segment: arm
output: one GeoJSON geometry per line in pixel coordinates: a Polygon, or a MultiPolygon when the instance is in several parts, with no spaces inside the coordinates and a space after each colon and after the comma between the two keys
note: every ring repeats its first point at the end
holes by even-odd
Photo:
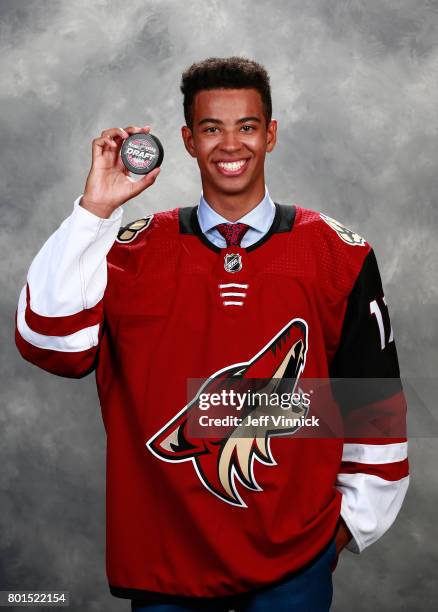
{"type": "Polygon", "coordinates": [[[18,349],[24,359],[52,373],[62,376],[80,378],[93,371],[103,328],[103,298],[107,282],[107,264],[106,257],[116,238],[121,223],[123,208],[118,208],[107,218],[101,218],[81,206],[79,197],[75,202],[72,213],[47,240],[32,262],[27,275],[27,281],[20,293],[16,317],[15,341],[18,349]]]}
{"type": "Polygon", "coordinates": [[[345,379],[365,379],[359,390],[356,380],[349,393],[345,380],[333,385],[334,394],[341,408],[347,428],[341,465],[336,482],[337,489],[342,492],[341,520],[337,540],[340,546],[345,545],[352,552],[359,553],[380,538],[394,522],[403,502],[409,484],[409,468],[407,456],[406,421],[406,404],[402,388],[396,347],[375,255],[372,248],[367,255],[348,299],[339,345],[330,367],[330,378],[345,379]],[[386,379],[377,384],[375,379],[386,379]],[[352,536],[350,540],[345,525],[352,536]]]}
{"type": "Polygon", "coordinates": [[[83,196],[75,201],[72,213],[48,239],[32,262],[27,277],[27,281],[21,291],[15,318],[15,341],[20,354],[28,361],[50,372],[61,376],[79,378],[91,372],[97,365],[96,359],[104,327],[103,300],[107,282],[107,256],[117,236],[122,216],[121,205],[153,184],[161,169],[157,168],[139,180],[133,180],[121,160],[119,153],[123,141],[130,133],[149,132],[149,126],[143,128],[131,126],[124,129],[112,128],[103,132],[100,138],[94,139],[92,145],[92,161],[83,196]]]}

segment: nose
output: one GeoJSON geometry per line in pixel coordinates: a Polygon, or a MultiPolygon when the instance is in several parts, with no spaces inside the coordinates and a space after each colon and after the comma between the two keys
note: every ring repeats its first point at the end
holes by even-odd
{"type": "Polygon", "coordinates": [[[228,153],[232,153],[237,151],[242,147],[241,143],[239,139],[239,135],[233,131],[228,132],[224,132],[223,136],[221,140],[220,149],[228,153]]]}

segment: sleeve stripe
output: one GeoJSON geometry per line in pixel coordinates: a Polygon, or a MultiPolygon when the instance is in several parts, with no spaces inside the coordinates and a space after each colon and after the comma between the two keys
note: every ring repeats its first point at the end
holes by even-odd
{"type": "Polygon", "coordinates": [[[96,355],[98,349],[95,347],[85,350],[76,352],[67,352],[61,353],[52,350],[42,349],[31,344],[24,339],[20,334],[16,325],[15,332],[15,343],[18,350],[24,359],[53,374],[65,377],[74,378],[79,378],[85,376],[93,369],[96,355]]]}
{"type": "Polygon", "coordinates": [[[48,336],[66,336],[84,328],[91,327],[97,324],[102,318],[103,300],[100,300],[93,308],[83,310],[71,315],[63,316],[55,316],[49,317],[35,313],[31,308],[30,290],[28,282],[26,285],[26,299],[25,320],[28,327],[36,333],[48,336]]]}
{"type": "Polygon", "coordinates": [[[82,329],[72,334],[63,336],[49,336],[37,333],[30,329],[25,320],[25,313],[26,309],[24,305],[25,295],[25,286],[20,293],[19,306],[16,312],[16,325],[20,336],[27,342],[37,348],[65,352],[78,352],[86,350],[98,345],[98,337],[100,324],[82,329]]]}
{"type": "Polygon", "coordinates": [[[401,443],[378,444],[344,443],[342,461],[347,462],[358,462],[368,464],[384,464],[402,461],[407,458],[408,445],[406,441],[401,443]]]}
{"type": "Polygon", "coordinates": [[[352,437],[344,436],[344,443],[359,444],[367,444],[375,446],[379,445],[383,445],[399,443],[403,443],[407,441],[407,436],[399,437],[394,436],[388,437],[352,437]]]}
{"type": "Polygon", "coordinates": [[[408,459],[397,462],[378,465],[376,464],[370,464],[351,462],[342,463],[338,474],[361,475],[370,475],[378,477],[386,481],[397,481],[409,475],[409,466],[408,459]]]}

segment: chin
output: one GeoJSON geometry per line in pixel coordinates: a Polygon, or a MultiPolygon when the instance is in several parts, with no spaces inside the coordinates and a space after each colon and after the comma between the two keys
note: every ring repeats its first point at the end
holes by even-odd
{"type": "Polygon", "coordinates": [[[251,182],[247,180],[242,181],[237,179],[226,179],[222,181],[218,182],[212,183],[212,185],[216,191],[219,191],[225,194],[235,194],[242,193],[249,189],[251,185],[251,182]]]}
{"type": "Polygon", "coordinates": [[[228,186],[224,186],[226,187],[221,186],[218,190],[225,194],[238,194],[243,193],[248,189],[248,185],[239,186],[239,185],[232,185],[228,186]]]}

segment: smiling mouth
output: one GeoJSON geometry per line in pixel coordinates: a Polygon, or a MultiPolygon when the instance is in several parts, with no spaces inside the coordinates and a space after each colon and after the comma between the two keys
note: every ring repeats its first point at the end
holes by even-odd
{"type": "Polygon", "coordinates": [[[220,173],[226,176],[236,176],[240,175],[245,171],[249,161],[249,159],[240,159],[242,160],[229,161],[231,162],[225,161],[221,161],[215,162],[217,168],[220,173]]]}

